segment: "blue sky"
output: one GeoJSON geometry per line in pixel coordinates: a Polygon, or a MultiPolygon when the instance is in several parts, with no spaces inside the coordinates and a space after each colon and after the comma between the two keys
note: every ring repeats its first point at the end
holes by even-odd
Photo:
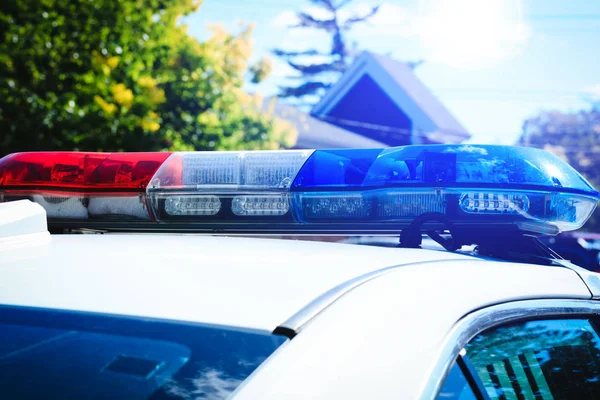
{"type": "MultiPolygon", "coordinates": [[[[572,111],[589,108],[590,99],[600,99],[600,0],[380,0],[354,0],[349,11],[359,13],[370,5],[381,4],[380,12],[370,23],[357,27],[350,35],[361,49],[389,55],[400,60],[425,59],[425,63],[416,70],[416,74],[441,100],[473,136],[472,142],[511,144],[518,138],[524,120],[542,110],[572,111]]],[[[209,36],[207,25],[222,22],[228,30],[238,31],[240,22],[254,22],[254,58],[269,55],[270,49],[280,47],[288,49],[328,48],[329,36],[311,30],[286,28],[294,19],[294,11],[311,9],[311,2],[304,0],[205,0],[198,12],[187,18],[188,32],[202,40],[209,36]]],[[[274,59],[274,72],[267,81],[249,89],[271,96],[292,71],[282,62],[274,59]]]]}

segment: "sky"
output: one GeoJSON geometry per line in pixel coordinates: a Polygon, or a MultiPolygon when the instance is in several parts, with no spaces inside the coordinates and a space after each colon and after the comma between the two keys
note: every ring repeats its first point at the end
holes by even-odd
{"type": "MultiPolygon", "coordinates": [[[[523,122],[543,110],[575,111],[590,108],[591,100],[600,99],[600,0],[353,0],[346,15],[364,12],[371,6],[380,4],[379,12],[366,24],[356,25],[348,38],[361,49],[391,56],[402,61],[425,60],[414,72],[472,135],[471,143],[513,144],[522,132],[523,122]]],[[[222,23],[230,31],[238,31],[241,23],[253,23],[254,59],[270,56],[274,63],[273,73],[268,80],[258,85],[248,85],[248,89],[266,96],[277,94],[277,85],[287,82],[286,77],[295,73],[286,63],[270,55],[273,48],[296,50],[314,48],[327,50],[330,43],[329,35],[313,30],[287,28],[294,23],[296,11],[313,11],[317,16],[327,17],[307,0],[205,0],[198,12],[185,18],[189,34],[203,40],[210,36],[208,25],[222,23]]]]}

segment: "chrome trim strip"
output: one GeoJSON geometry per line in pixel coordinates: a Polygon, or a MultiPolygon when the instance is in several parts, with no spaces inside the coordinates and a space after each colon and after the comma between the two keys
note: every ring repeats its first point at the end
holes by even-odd
{"type": "MultiPolygon", "coordinates": [[[[291,339],[313,318],[345,294],[357,287],[369,281],[396,269],[406,266],[451,261],[455,259],[446,259],[442,260],[434,260],[405,264],[401,264],[376,270],[354,278],[344,282],[327,291],[316,298],[284,322],[275,328],[273,332],[275,334],[283,335],[291,339]]],[[[577,274],[586,286],[590,292],[592,299],[600,299],[600,274],[585,269],[574,264],[567,260],[553,259],[549,259],[555,267],[566,268],[571,270],[577,274]]],[[[475,258],[472,260],[460,260],[463,261],[479,261],[483,259],[475,258]]]]}
{"type": "Polygon", "coordinates": [[[485,308],[467,315],[457,322],[446,337],[443,343],[435,365],[431,371],[421,391],[420,399],[435,399],[442,387],[452,364],[467,343],[480,333],[486,330],[502,324],[542,317],[554,317],[580,315],[600,314],[600,302],[589,300],[528,300],[505,303],[485,308]]]}
{"type": "MultiPolygon", "coordinates": [[[[397,269],[408,266],[419,265],[452,261],[456,261],[457,259],[449,258],[451,259],[433,260],[403,264],[382,268],[356,277],[342,283],[325,292],[313,300],[283,323],[276,327],[273,333],[286,336],[291,339],[310,321],[342,296],[359,286],[371,280],[397,269]]],[[[475,258],[473,259],[459,260],[460,262],[481,261],[475,258]]]]}

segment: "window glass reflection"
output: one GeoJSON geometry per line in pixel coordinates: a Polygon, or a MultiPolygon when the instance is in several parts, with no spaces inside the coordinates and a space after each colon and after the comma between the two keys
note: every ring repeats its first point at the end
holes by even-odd
{"type": "Polygon", "coordinates": [[[490,398],[503,400],[532,399],[600,399],[600,347],[598,335],[588,320],[551,320],[549,321],[536,321],[499,328],[476,337],[466,348],[467,356],[477,372],[490,398]]]}

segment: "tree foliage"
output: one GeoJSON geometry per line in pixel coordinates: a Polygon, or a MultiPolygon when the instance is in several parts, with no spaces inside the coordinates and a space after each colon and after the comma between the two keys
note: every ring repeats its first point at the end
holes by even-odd
{"type": "Polygon", "coordinates": [[[270,149],[292,146],[296,135],[291,126],[260,112],[261,100],[242,91],[244,80],[250,72],[256,81],[266,78],[269,66],[266,61],[249,67],[251,26],[245,27],[237,34],[231,34],[216,26],[210,39],[201,43],[187,34],[185,25],[180,24],[180,18],[198,9],[200,0],[4,0],[0,9],[0,154],[17,151],[71,149],[115,151],[125,150],[196,149],[270,149]]]}
{"type": "Polygon", "coordinates": [[[296,14],[297,22],[289,28],[317,29],[325,32],[331,36],[331,42],[330,51],[326,53],[313,49],[302,51],[287,51],[283,49],[274,49],[272,54],[285,60],[292,68],[300,73],[299,84],[294,86],[284,86],[280,87],[279,97],[295,97],[303,100],[308,96],[321,96],[349,66],[356,53],[356,48],[348,46],[347,39],[348,32],[357,24],[366,22],[378,12],[380,6],[375,6],[366,12],[361,14],[344,13],[354,0],[309,0],[316,6],[322,9],[329,16],[325,18],[320,18],[308,12],[300,12],[296,14]],[[311,58],[316,56],[327,61],[317,63],[311,62],[311,58]],[[348,14],[345,18],[342,14],[348,14]]]}
{"type": "MultiPolygon", "coordinates": [[[[518,144],[546,149],[566,161],[588,179],[596,188],[600,188],[600,109],[594,106],[590,109],[572,113],[552,112],[544,112],[524,122],[524,133],[519,140],[518,144]]],[[[595,215],[586,225],[585,229],[600,231],[600,216],[597,210],[595,215]]]]}

